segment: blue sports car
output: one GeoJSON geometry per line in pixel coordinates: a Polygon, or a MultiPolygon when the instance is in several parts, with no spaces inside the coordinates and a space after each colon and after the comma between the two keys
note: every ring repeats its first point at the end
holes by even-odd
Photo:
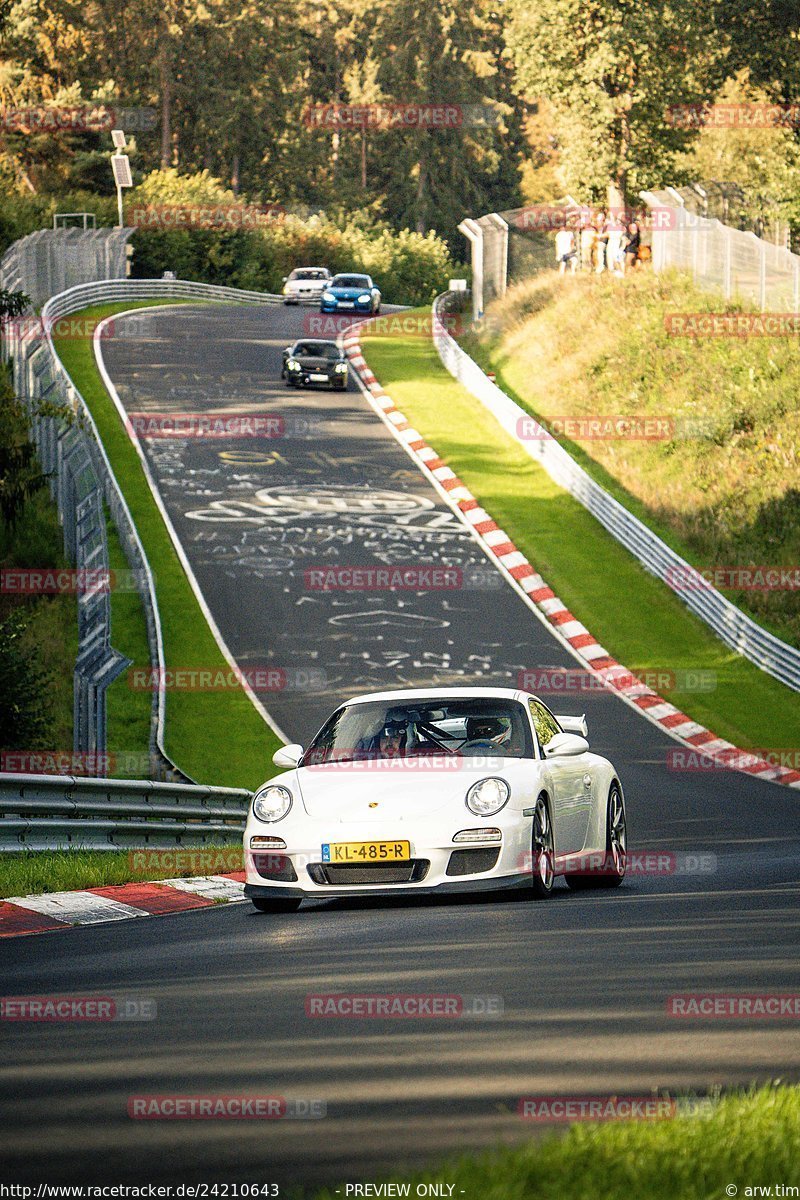
{"type": "Polygon", "coordinates": [[[334,313],[340,311],[352,311],[358,313],[376,314],[380,312],[381,294],[369,275],[341,273],[335,276],[323,292],[321,299],[321,313],[334,313]]]}

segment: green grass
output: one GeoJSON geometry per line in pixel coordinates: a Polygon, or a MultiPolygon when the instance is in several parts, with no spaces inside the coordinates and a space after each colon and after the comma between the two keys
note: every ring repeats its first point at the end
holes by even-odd
{"type": "Polygon", "coordinates": [[[33,895],[171,878],[232,872],[244,869],[241,837],[237,842],[232,832],[230,845],[197,848],[183,847],[160,850],[73,850],[33,851],[5,853],[0,856],[0,897],[33,895]]]}
{"type": "Polygon", "coordinates": [[[671,690],[666,697],[698,721],[741,747],[782,748],[797,744],[797,699],[788,689],[727,648],[688,611],[672,591],[645,571],[578,502],[556,484],[442,366],[429,340],[413,337],[364,338],[365,353],[373,371],[414,425],[463,480],[580,621],[584,623],[613,656],[634,672],[700,670],[714,672],[716,690],[705,692],[671,690]]]}
{"type": "MultiPolygon", "coordinates": [[[[796,566],[800,560],[800,404],[800,366],[795,339],[786,336],[693,338],[672,336],[665,324],[675,314],[746,310],[750,307],[698,290],[687,276],[673,272],[662,275],[641,271],[621,281],[609,275],[561,278],[549,271],[518,285],[488,310],[485,328],[462,339],[465,348],[525,410],[542,420],[607,415],[664,417],[677,423],[672,437],[655,440],[609,439],[560,440],[593,477],[687,560],[699,567],[796,566]],[[696,426],[689,437],[680,433],[685,421],[696,426]]],[[[800,605],[793,591],[760,592],[727,588],[723,594],[787,642],[800,646],[800,605]]]]}
{"type": "MultiPolygon", "coordinates": [[[[136,524],[155,579],[164,639],[166,668],[229,668],[208,626],[176,554],[134,448],[96,369],[91,339],[56,339],[56,348],[74,382],[89,407],[136,524]]],[[[240,687],[214,692],[168,691],[166,706],[166,752],[192,778],[207,784],[255,788],[269,772],[272,752],[281,744],[240,687]]],[[[111,729],[112,744],[127,750],[129,736],[140,736],[143,707],[130,699],[129,671],[115,682],[109,692],[109,707],[114,723],[111,729]],[[128,720],[134,723],[129,733],[128,720]]],[[[121,608],[117,597],[112,617],[139,657],[144,652],[140,629],[137,633],[131,613],[121,608]]],[[[83,311],[83,318],[100,319],[130,308],[147,307],[147,303],[94,306],[83,311]]],[[[149,665],[146,656],[133,667],[149,665]]]]}
{"type": "MultiPolygon", "coordinates": [[[[779,1194],[775,1185],[796,1186],[800,1180],[800,1091],[798,1087],[767,1087],[748,1094],[724,1096],[708,1115],[680,1116],[664,1120],[574,1124],[564,1136],[549,1135],[516,1147],[468,1157],[410,1177],[413,1197],[417,1184],[443,1182],[453,1186],[452,1197],[470,1200],[647,1200],[725,1200],[727,1186],[737,1187],[740,1200],[758,1193],[746,1188],[771,1187],[773,1197],[779,1194]]],[[[324,1190],[316,1200],[334,1200],[340,1193],[324,1190]]]]}
{"type": "MultiPolygon", "coordinates": [[[[150,773],[149,758],[151,702],[151,693],[135,690],[125,685],[126,676],[111,686],[107,693],[107,751],[110,757],[108,774],[116,778],[148,778],[150,773]]],[[[112,645],[136,666],[147,666],[149,662],[149,647],[145,614],[138,591],[113,589],[111,593],[112,645]]],[[[110,571],[123,573],[123,579],[130,569],[114,525],[109,516],[106,523],[110,571]]]]}

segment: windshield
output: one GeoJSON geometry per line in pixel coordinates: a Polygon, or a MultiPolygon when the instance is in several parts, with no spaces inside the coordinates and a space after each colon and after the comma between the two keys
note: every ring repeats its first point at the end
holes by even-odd
{"type": "Polygon", "coordinates": [[[321,281],[328,278],[328,273],[326,269],[297,269],[292,271],[289,277],[291,280],[312,281],[321,281]]]}
{"type": "Polygon", "coordinates": [[[362,289],[370,287],[370,282],[368,277],[361,275],[337,275],[333,280],[331,286],[346,288],[360,288],[362,289]]]}
{"type": "Polygon", "coordinates": [[[434,699],[403,703],[381,701],[353,704],[340,709],[329,720],[304,753],[302,766],[377,758],[407,758],[425,755],[492,756],[515,758],[532,757],[530,729],[523,707],[517,701],[488,698],[438,700],[434,699]]]}
{"type": "Polygon", "coordinates": [[[299,342],[294,346],[293,353],[295,357],[314,357],[332,360],[339,358],[339,350],[335,343],[327,342],[299,342]]]}

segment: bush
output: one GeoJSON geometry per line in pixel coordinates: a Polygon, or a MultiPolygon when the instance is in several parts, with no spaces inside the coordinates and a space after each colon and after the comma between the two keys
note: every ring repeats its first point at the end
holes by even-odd
{"type": "Polygon", "coordinates": [[[229,228],[161,228],[142,225],[134,235],[133,274],[139,278],[158,277],[168,269],[182,278],[276,293],[281,290],[284,277],[298,265],[327,265],[333,272],[359,269],[373,276],[387,302],[414,305],[428,303],[447,286],[447,281],[458,269],[451,259],[446,243],[434,233],[423,235],[407,230],[397,232],[375,220],[369,212],[265,216],[253,226],[253,210],[206,172],[184,178],[173,170],[154,172],[132,193],[126,207],[128,219],[141,220],[134,210],[157,207],[189,208],[214,206],[234,213],[229,228]],[[246,220],[239,221],[237,209],[246,220]]]}
{"type": "Polygon", "coordinates": [[[0,624],[0,692],[5,698],[0,710],[0,745],[4,750],[27,749],[46,745],[52,729],[52,676],[43,663],[36,638],[28,632],[34,614],[18,606],[0,624]]]}

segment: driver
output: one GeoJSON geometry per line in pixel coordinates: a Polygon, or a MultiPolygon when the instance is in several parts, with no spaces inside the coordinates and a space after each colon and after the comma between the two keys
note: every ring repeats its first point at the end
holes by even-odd
{"type": "Polygon", "coordinates": [[[470,746],[482,745],[488,748],[495,748],[502,744],[509,736],[510,730],[504,721],[495,717],[469,717],[466,723],[466,744],[470,746]]]}
{"type": "Polygon", "coordinates": [[[387,721],[381,731],[378,740],[378,748],[382,757],[397,757],[403,754],[407,743],[407,732],[405,724],[397,721],[387,721]]]}

